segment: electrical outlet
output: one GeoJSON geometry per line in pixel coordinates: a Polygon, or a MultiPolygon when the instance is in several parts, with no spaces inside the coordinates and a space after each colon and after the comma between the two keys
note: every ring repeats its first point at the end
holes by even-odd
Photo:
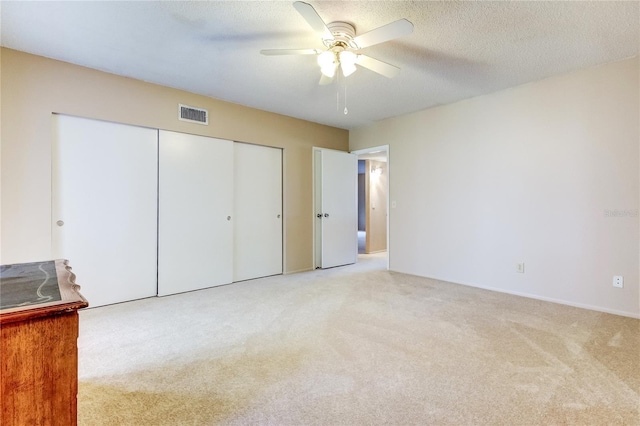
{"type": "Polygon", "coordinates": [[[613,279],[613,287],[619,288],[623,288],[623,276],[614,276],[613,279]]]}
{"type": "Polygon", "coordinates": [[[523,263],[517,263],[516,266],[516,272],[519,273],[524,273],[525,264],[523,263]]]}

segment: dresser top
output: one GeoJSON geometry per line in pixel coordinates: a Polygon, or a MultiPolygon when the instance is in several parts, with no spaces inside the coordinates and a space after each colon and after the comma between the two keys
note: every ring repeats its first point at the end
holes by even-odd
{"type": "Polygon", "coordinates": [[[88,306],[87,302],[79,292],[80,285],[75,284],[75,276],[72,272],[67,260],[60,259],[46,261],[5,265],[0,266],[0,322],[3,323],[76,310],[88,306]]]}

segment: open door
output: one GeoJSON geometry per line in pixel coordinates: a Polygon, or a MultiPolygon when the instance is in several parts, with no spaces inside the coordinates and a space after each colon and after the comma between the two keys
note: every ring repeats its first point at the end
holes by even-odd
{"type": "Polygon", "coordinates": [[[315,267],[326,268],[355,263],[357,258],[357,156],[346,152],[315,148],[314,153],[315,226],[315,267]]]}

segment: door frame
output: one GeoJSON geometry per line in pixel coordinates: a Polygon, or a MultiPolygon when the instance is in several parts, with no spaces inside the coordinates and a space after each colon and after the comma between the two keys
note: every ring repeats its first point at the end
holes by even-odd
{"type": "Polygon", "coordinates": [[[387,180],[386,185],[387,201],[386,209],[387,213],[386,222],[387,233],[386,236],[387,256],[386,269],[389,270],[390,266],[391,249],[390,242],[390,226],[391,204],[390,184],[391,178],[391,164],[390,148],[388,144],[379,146],[351,151],[350,152],[358,156],[371,153],[382,151],[386,152],[387,160],[387,180]]]}

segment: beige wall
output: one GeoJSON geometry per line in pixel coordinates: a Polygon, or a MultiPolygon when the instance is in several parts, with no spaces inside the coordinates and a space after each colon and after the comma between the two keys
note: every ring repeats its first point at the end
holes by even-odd
{"type": "Polygon", "coordinates": [[[638,57],[547,79],[488,95],[387,120],[350,132],[350,150],[389,144],[390,198],[398,206],[390,209],[390,266],[393,270],[631,316],[640,317],[639,264],[639,200],[640,196],[639,137],[639,70],[638,57]],[[613,275],[624,275],[624,289],[612,288],[613,275]],[[525,274],[516,273],[515,264],[525,262],[525,274]]]}
{"type": "Polygon", "coordinates": [[[386,251],[387,237],[387,177],[386,162],[367,160],[366,165],[365,179],[366,185],[366,228],[367,232],[366,237],[366,253],[373,253],[386,251]],[[371,172],[376,169],[380,169],[381,173],[376,175],[371,172]]]}
{"type": "Polygon", "coordinates": [[[51,212],[51,116],[53,112],[245,142],[284,148],[285,271],[292,272],[311,269],[313,264],[312,249],[313,214],[312,209],[312,146],[343,150],[348,149],[348,131],[342,130],[287,117],[169,88],[143,82],[3,48],[1,54],[1,173],[1,263],[36,261],[50,258],[51,212]],[[177,120],[177,103],[209,109],[209,127],[177,120]]]}

